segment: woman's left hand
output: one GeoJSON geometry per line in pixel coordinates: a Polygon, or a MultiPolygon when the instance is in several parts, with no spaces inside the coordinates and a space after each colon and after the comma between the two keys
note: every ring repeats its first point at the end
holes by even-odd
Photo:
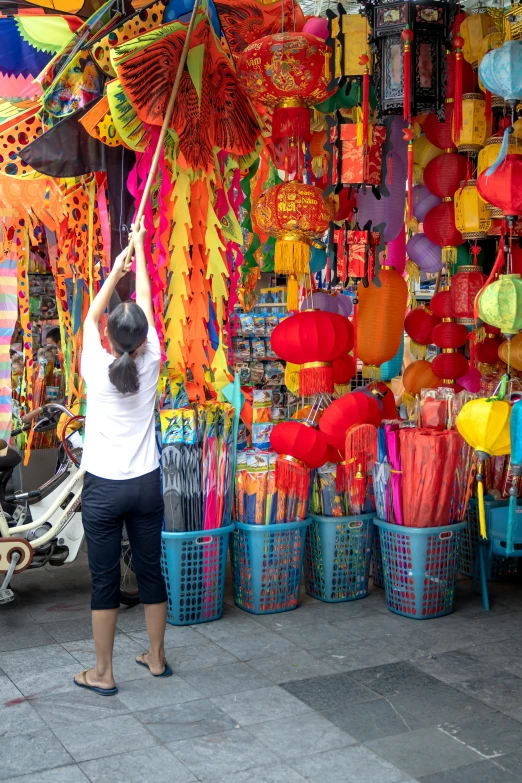
{"type": "Polygon", "coordinates": [[[132,256],[127,262],[128,247],[117,256],[114,262],[112,272],[120,279],[126,275],[130,271],[132,267],[132,256]]]}

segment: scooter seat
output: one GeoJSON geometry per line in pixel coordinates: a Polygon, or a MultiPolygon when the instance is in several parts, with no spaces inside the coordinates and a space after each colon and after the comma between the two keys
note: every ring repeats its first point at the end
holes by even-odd
{"type": "Polygon", "coordinates": [[[14,448],[8,447],[7,452],[4,456],[0,456],[0,471],[13,469],[21,463],[22,459],[21,455],[17,452],[14,448]]]}

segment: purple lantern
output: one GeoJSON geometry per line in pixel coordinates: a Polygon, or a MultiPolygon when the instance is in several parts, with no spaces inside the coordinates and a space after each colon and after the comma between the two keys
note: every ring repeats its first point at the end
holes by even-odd
{"type": "Polygon", "coordinates": [[[328,293],[323,291],[319,291],[313,293],[305,298],[300,305],[300,311],[311,309],[321,310],[321,311],[326,312],[337,313],[337,308],[336,299],[328,293]]]}
{"type": "Polygon", "coordinates": [[[387,177],[386,186],[390,194],[377,199],[370,188],[366,188],[365,194],[361,189],[357,196],[357,203],[358,209],[357,220],[360,227],[364,226],[368,220],[372,220],[372,230],[381,231],[381,241],[388,243],[395,239],[399,234],[403,226],[404,221],[405,191],[407,175],[405,163],[399,158],[393,157],[393,168],[392,185],[388,181],[388,174],[387,177]]]}
{"type": "Polygon", "coordinates": [[[408,242],[406,248],[408,256],[421,270],[427,273],[438,273],[442,268],[442,248],[437,246],[428,239],[422,232],[411,237],[408,242]]]}
{"type": "Polygon", "coordinates": [[[350,317],[353,312],[353,301],[351,297],[343,294],[339,294],[333,298],[337,305],[337,313],[346,317],[350,317]]]}
{"type": "Polygon", "coordinates": [[[428,211],[434,207],[441,203],[441,199],[430,192],[426,186],[422,185],[418,185],[413,188],[413,216],[421,223],[422,223],[428,211]]]}

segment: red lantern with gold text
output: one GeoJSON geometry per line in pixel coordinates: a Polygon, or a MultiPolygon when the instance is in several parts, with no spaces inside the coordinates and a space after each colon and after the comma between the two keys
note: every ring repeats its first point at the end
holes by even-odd
{"type": "Polygon", "coordinates": [[[336,400],[335,400],[325,410],[319,424],[320,430],[329,444],[344,453],[346,434],[349,427],[355,424],[380,422],[382,419],[377,398],[372,395],[350,393],[336,400]]]}
{"type": "Polygon", "coordinates": [[[266,106],[272,110],[272,140],[276,142],[283,139],[310,141],[310,107],[325,100],[328,96],[328,84],[330,76],[330,50],[324,41],[313,35],[301,32],[285,32],[261,38],[245,48],[238,60],[237,75],[242,87],[252,100],[266,106]]]}
{"type": "Polygon", "coordinates": [[[468,265],[458,266],[457,273],[452,277],[450,286],[453,314],[457,324],[463,324],[470,325],[474,323],[474,310],[475,298],[486,282],[487,278],[480,266],[468,265]]]}
{"type": "Polygon", "coordinates": [[[353,346],[353,327],[347,318],[338,314],[315,310],[295,314],[282,321],[273,331],[271,337],[271,345],[278,358],[300,365],[299,380],[299,393],[304,396],[310,396],[324,392],[332,394],[334,382],[332,362],[347,355],[353,346]]]}
{"type": "Polygon", "coordinates": [[[404,319],[408,297],[407,284],[394,268],[389,266],[382,266],[379,275],[380,286],[378,288],[373,281],[366,288],[361,282],[358,287],[357,348],[357,357],[364,362],[363,377],[378,378],[380,365],[392,359],[398,351],[403,333],[404,319]]]}
{"type": "Polygon", "coordinates": [[[515,223],[516,219],[522,212],[522,189],[520,185],[522,181],[522,156],[509,153],[495,171],[488,176],[489,169],[482,172],[477,181],[477,186],[480,196],[487,202],[500,209],[511,225],[515,223]]]}

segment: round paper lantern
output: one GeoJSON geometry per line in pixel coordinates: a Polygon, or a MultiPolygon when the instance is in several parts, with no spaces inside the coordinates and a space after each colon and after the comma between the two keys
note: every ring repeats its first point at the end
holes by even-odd
{"type": "Polygon", "coordinates": [[[492,225],[492,221],[485,203],[479,195],[476,180],[467,180],[465,186],[457,190],[454,197],[455,211],[455,223],[457,228],[461,233],[464,240],[486,239],[489,231],[492,225]]]}
{"type": "Polygon", "coordinates": [[[452,136],[453,120],[453,104],[445,104],[445,120],[440,122],[436,114],[429,114],[426,118],[423,124],[423,130],[429,142],[440,149],[447,151],[453,151],[455,147],[452,136]]]}
{"type": "Polygon", "coordinates": [[[451,294],[449,290],[443,290],[433,296],[430,304],[430,308],[433,314],[440,318],[449,318],[453,317],[453,312],[451,294]]]}
{"type": "Polygon", "coordinates": [[[435,326],[440,323],[440,319],[432,314],[426,307],[420,306],[411,310],[407,315],[404,322],[404,329],[407,335],[416,343],[420,345],[428,345],[431,341],[432,332],[435,326]]]}
{"type": "Polygon", "coordinates": [[[427,188],[434,194],[440,198],[452,197],[460,184],[461,180],[465,179],[467,165],[466,158],[455,153],[449,153],[433,159],[426,167],[424,174],[424,182],[427,188]]]}
{"type": "Polygon", "coordinates": [[[522,174],[522,155],[508,154],[494,172],[488,175],[489,169],[483,172],[479,177],[477,183],[478,192],[485,201],[500,209],[503,215],[508,219],[510,223],[514,223],[516,219],[522,212],[522,189],[520,185],[522,174]]]}
{"type": "Polygon", "coordinates": [[[326,462],[328,450],[328,444],[320,431],[309,424],[295,421],[279,423],[273,428],[270,439],[271,448],[281,455],[287,455],[302,462],[309,468],[318,468],[326,462]]]}
{"type": "Polygon", "coordinates": [[[327,292],[321,291],[317,291],[306,297],[300,304],[300,311],[310,310],[320,310],[324,312],[332,312],[337,313],[338,311],[337,304],[335,298],[327,292]]]}
{"type": "MultiPolygon", "coordinates": [[[[518,371],[522,371],[522,334],[516,334],[511,340],[511,345],[509,346],[508,341],[501,342],[498,348],[497,362],[499,358],[506,364],[508,364],[508,359],[511,367],[518,371]]],[[[494,342],[498,344],[498,339],[496,340],[491,340],[492,344],[494,342]]]]}
{"type": "Polygon", "coordinates": [[[499,279],[486,287],[480,296],[478,303],[479,316],[483,321],[500,329],[504,335],[516,335],[522,328],[522,280],[520,275],[510,274],[512,275],[500,275],[499,279]]]}
{"type": "Polygon", "coordinates": [[[327,442],[344,453],[346,434],[349,427],[355,424],[372,423],[379,419],[380,412],[377,400],[373,395],[358,394],[350,393],[332,402],[325,410],[319,423],[319,427],[327,442]]]}
{"type": "Polygon", "coordinates": [[[451,279],[451,286],[450,288],[453,314],[458,324],[466,324],[470,325],[474,323],[474,312],[475,298],[487,281],[487,277],[482,271],[481,267],[472,265],[462,266],[458,267],[457,273],[451,279]]]}
{"type": "Polygon", "coordinates": [[[317,37],[325,41],[329,35],[328,20],[323,17],[310,17],[305,23],[303,27],[303,32],[317,37]]]}
{"type": "Polygon", "coordinates": [[[259,230],[276,238],[274,269],[277,274],[300,275],[308,271],[310,256],[310,242],[324,233],[328,228],[333,212],[331,205],[325,201],[319,188],[294,181],[273,186],[264,191],[253,205],[253,219],[259,230]]]}
{"type": "MultiPolygon", "coordinates": [[[[499,350],[501,345],[503,344],[500,338],[494,335],[492,336],[486,334],[486,338],[482,342],[477,342],[475,346],[475,356],[476,360],[479,364],[494,365],[498,363],[499,359],[499,350]]],[[[513,347],[513,343],[517,336],[515,336],[512,341],[512,349],[513,347]]],[[[522,359],[522,350],[520,359],[522,359]]],[[[521,341],[521,349],[522,347],[522,339],[521,341]]]]}
{"type": "Polygon", "coordinates": [[[381,365],[381,380],[386,381],[390,381],[394,378],[400,375],[403,363],[404,355],[404,335],[403,335],[400,346],[395,356],[390,360],[381,365]]]}
{"type": "Polygon", "coordinates": [[[507,102],[514,105],[522,98],[522,41],[518,40],[505,41],[502,46],[487,53],[480,64],[479,72],[480,78],[485,88],[495,95],[501,96],[507,102]]]}
{"type": "Polygon", "coordinates": [[[426,216],[423,225],[425,235],[432,242],[442,248],[442,260],[444,264],[448,265],[456,260],[456,247],[464,242],[461,234],[456,227],[454,205],[451,199],[445,200],[438,206],[430,210],[426,216]]]}
{"type": "Polygon", "coordinates": [[[379,407],[379,413],[374,420],[367,422],[378,427],[383,419],[394,419],[397,415],[397,410],[395,402],[395,398],[391,389],[386,386],[386,384],[380,381],[376,381],[364,386],[355,388],[353,394],[360,393],[369,396],[374,396],[378,403],[379,407]]]}
{"type": "Polygon", "coordinates": [[[408,289],[405,281],[392,267],[382,266],[379,275],[379,288],[373,282],[366,288],[360,283],[358,287],[357,348],[358,358],[364,362],[363,377],[377,377],[380,365],[389,360],[396,354],[402,339],[404,319],[408,297],[408,289]]]}
{"type": "Polygon", "coordinates": [[[421,224],[429,210],[441,203],[441,199],[429,191],[425,185],[416,185],[413,190],[413,215],[421,224]]]}
{"type": "Polygon", "coordinates": [[[424,134],[413,140],[413,158],[414,164],[413,181],[419,186],[423,183],[424,170],[428,163],[434,158],[443,154],[442,149],[431,143],[424,134]]]}
{"type": "Polygon", "coordinates": [[[343,358],[337,359],[332,362],[333,374],[333,384],[343,386],[349,383],[350,381],[356,373],[356,364],[353,356],[349,355],[343,358]]]}
{"type": "Polygon", "coordinates": [[[273,330],[271,337],[271,346],[278,357],[288,362],[300,365],[299,380],[300,395],[309,396],[323,392],[333,392],[333,378],[332,361],[345,355],[353,348],[353,327],[348,319],[338,314],[315,310],[310,312],[297,313],[285,319],[273,330]]]}
{"type": "Polygon", "coordinates": [[[279,139],[296,138],[306,141],[310,140],[310,107],[325,100],[329,96],[328,85],[330,77],[330,50],[325,41],[311,34],[302,32],[285,32],[263,37],[246,47],[240,55],[237,65],[237,77],[243,88],[251,99],[273,109],[272,126],[272,140],[276,143],[279,139]]]}
{"type": "Polygon", "coordinates": [[[438,272],[443,268],[442,259],[442,249],[428,239],[424,233],[412,235],[408,241],[406,246],[408,257],[424,272],[433,274],[438,272]]]}
{"type": "Polygon", "coordinates": [[[341,293],[334,296],[337,307],[337,311],[340,315],[344,315],[346,317],[350,317],[353,312],[353,300],[351,296],[345,295],[341,293]]]}
{"type": "Polygon", "coordinates": [[[468,339],[468,331],[464,325],[451,321],[438,324],[434,328],[432,334],[431,342],[438,347],[443,349],[458,348],[464,346],[468,339]]]}
{"type": "Polygon", "coordinates": [[[430,362],[424,359],[420,359],[410,364],[405,370],[403,376],[403,384],[406,391],[413,396],[420,394],[422,388],[436,388],[439,384],[439,379],[434,373],[430,362]]]}
{"type": "Polygon", "coordinates": [[[469,370],[469,363],[463,354],[455,352],[451,349],[444,349],[442,353],[435,357],[432,362],[432,369],[436,376],[446,381],[455,382],[457,378],[464,375],[469,370]]]}

